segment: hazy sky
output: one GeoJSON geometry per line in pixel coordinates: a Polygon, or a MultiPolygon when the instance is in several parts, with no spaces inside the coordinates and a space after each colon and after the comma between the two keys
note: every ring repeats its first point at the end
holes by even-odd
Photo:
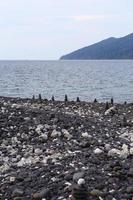
{"type": "Polygon", "coordinates": [[[120,37],[133,32],[133,0],[0,0],[0,59],[58,59],[62,55],[106,38],[112,36],[120,37]]]}

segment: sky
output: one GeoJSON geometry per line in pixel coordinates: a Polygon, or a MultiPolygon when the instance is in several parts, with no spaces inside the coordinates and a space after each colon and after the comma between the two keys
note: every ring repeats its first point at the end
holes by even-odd
{"type": "Polygon", "coordinates": [[[121,37],[133,32],[133,0],[0,0],[0,59],[4,60],[9,59],[27,59],[31,60],[35,59],[40,60],[55,60],[64,55],[82,47],[88,46],[101,40],[110,37],[121,37]]]}

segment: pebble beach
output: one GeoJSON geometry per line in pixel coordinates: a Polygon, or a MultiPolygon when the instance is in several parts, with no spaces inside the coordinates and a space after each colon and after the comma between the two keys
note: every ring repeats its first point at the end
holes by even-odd
{"type": "Polygon", "coordinates": [[[84,180],[85,187],[87,188],[86,199],[91,200],[133,200],[133,103],[127,103],[119,104],[111,102],[107,105],[106,103],[92,102],[87,102],[65,101],[43,100],[40,95],[39,99],[27,99],[0,97],[0,199],[3,200],[66,200],[70,199],[77,200],[84,199],[81,193],[76,199],[73,193],[73,185],[78,183],[79,180],[84,180]]]}

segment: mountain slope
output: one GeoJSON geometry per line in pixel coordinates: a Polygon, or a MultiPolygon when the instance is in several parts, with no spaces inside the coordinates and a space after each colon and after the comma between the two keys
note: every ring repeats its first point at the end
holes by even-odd
{"type": "Polygon", "coordinates": [[[118,38],[114,38],[112,37],[102,41],[86,47],[80,49],[69,54],[63,56],[59,59],[66,60],[77,60],[96,59],[133,59],[133,33],[124,37],[118,38]]]}

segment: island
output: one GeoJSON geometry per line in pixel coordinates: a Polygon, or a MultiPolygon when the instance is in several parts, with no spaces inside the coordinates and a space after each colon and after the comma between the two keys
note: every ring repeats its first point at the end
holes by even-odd
{"type": "Polygon", "coordinates": [[[132,33],[128,35],[120,38],[111,37],[107,39],[101,41],[92,45],[79,49],[61,57],[60,59],[63,60],[95,60],[121,59],[133,59],[133,33],[132,33]]]}

